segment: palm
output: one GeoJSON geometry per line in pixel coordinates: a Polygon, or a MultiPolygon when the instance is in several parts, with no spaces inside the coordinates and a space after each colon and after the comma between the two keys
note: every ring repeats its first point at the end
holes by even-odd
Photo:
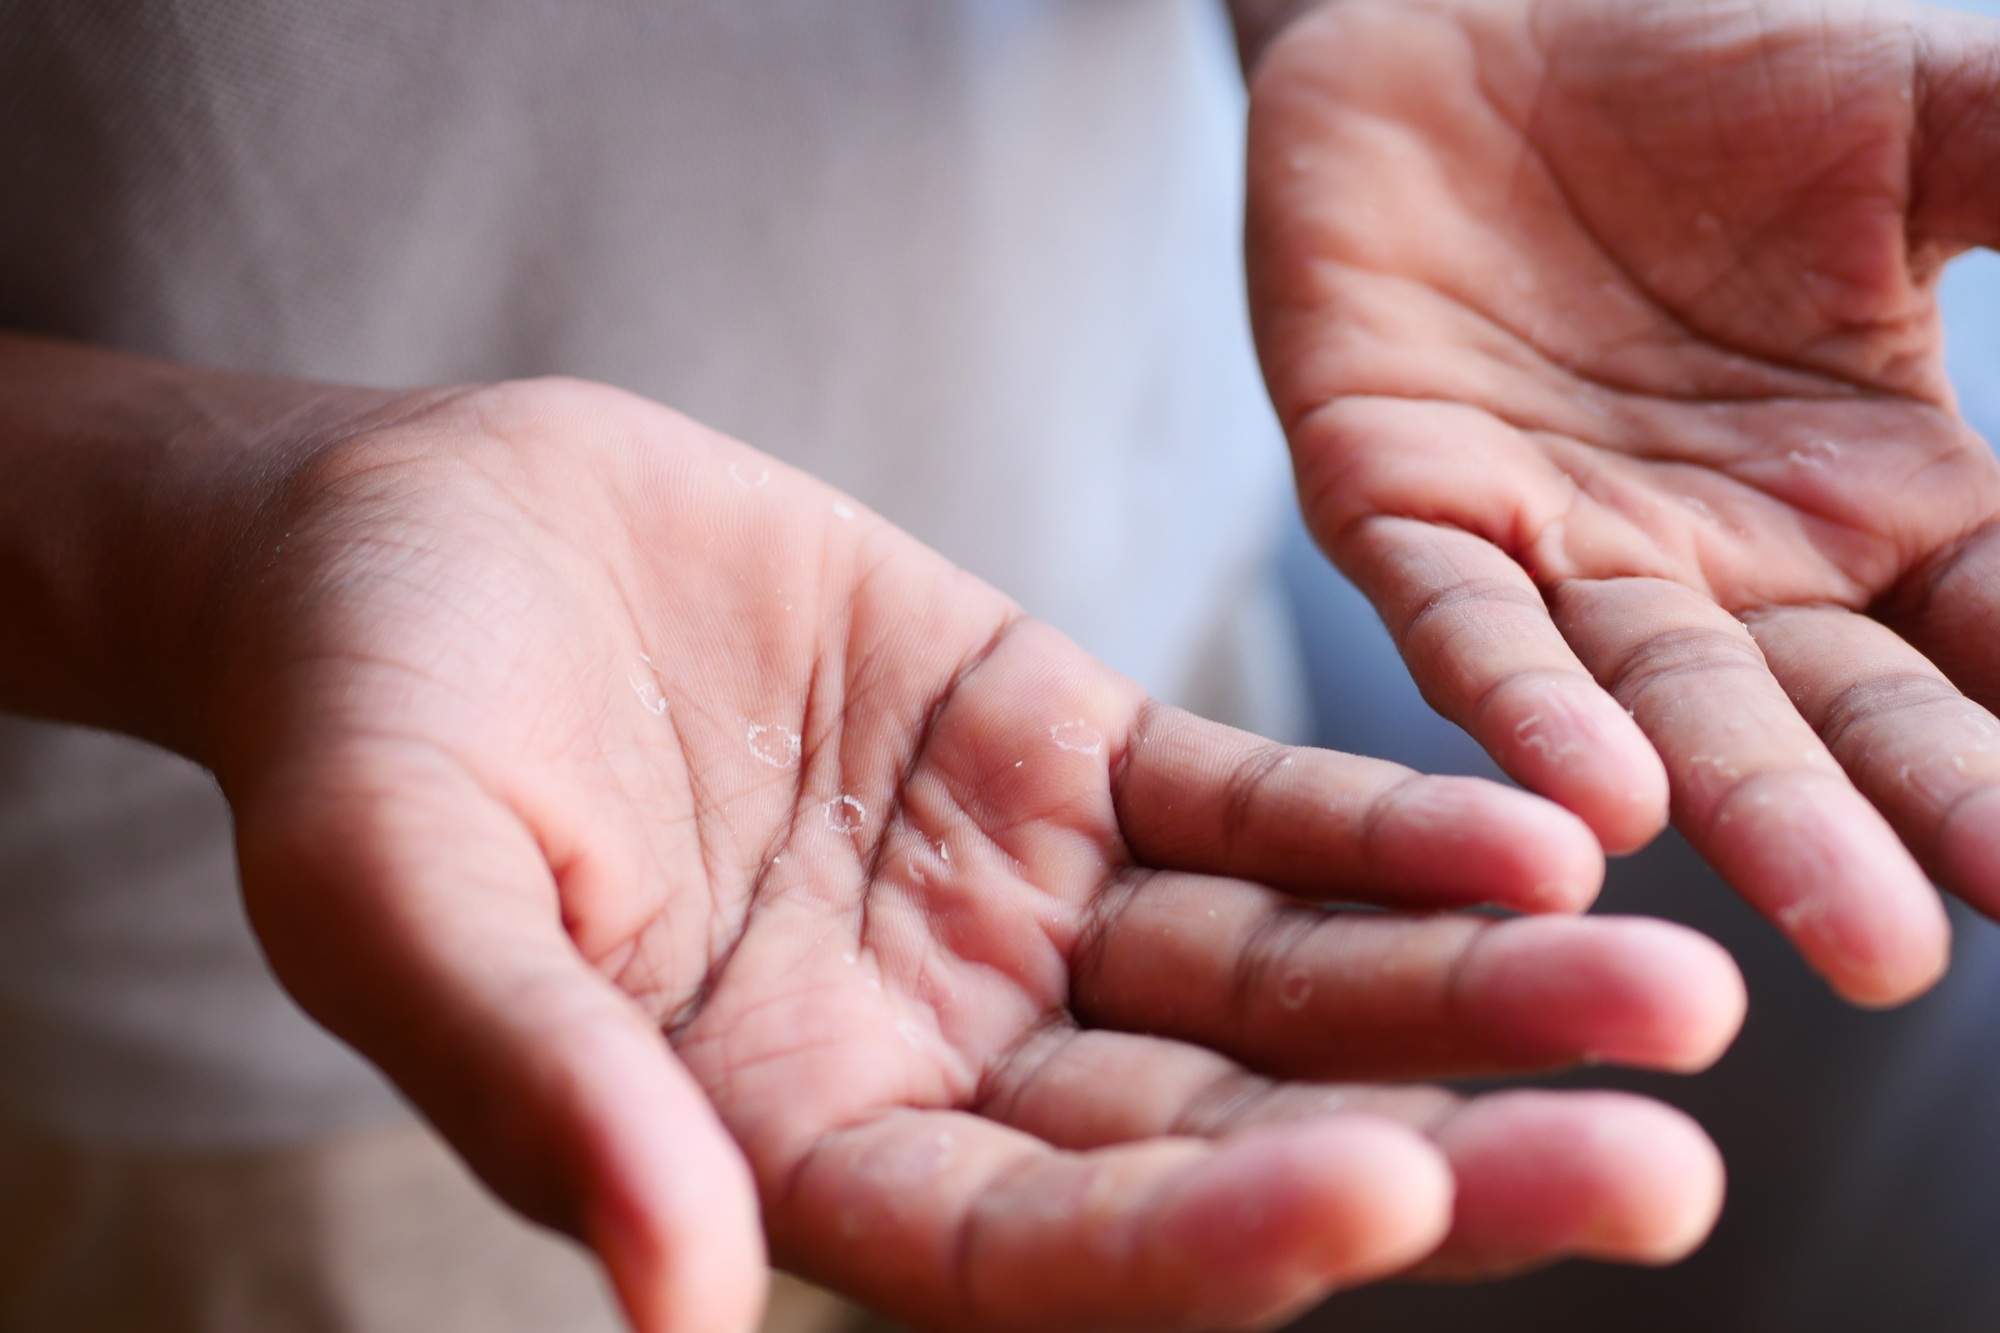
{"type": "Polygon", "coordinates": [[[1264,1318],[1329,1288],[1417,1263],[1474,1272],[1577,1252],[1656,1259],[1691,1245],[1715,1204],[1711,1150],[1686,1123],[1634,1099],[1516,1093],[1459,1106],[1443,1093],[1286,1080],[1400,1078],[1544,1067],[1588,1055],[1682,1068],[1708,1060],[1734,1028],[1741,993],[1711,945],[1653,923],[1326,916],[1274,891],[1432,908],[1486,899],[1543,912],[1586,903],[1602,867],[1582,825],[1528,796],[1464,780],[1418,780],[1388,764],[1275,748],[1158,706],[1006,601],[828,490],[648,405],[587,387],[486,390],[335,445],[300,472],[241,613],[256,646],[230,663],[230,718],[217,763],[236,805],[252,914],[280,972],[308,1006],[379,1061],[512,1200],[594,1240],[644,1328],[725,1328],[746,1309],[752,1188],[780,1259],[915,1320],[956,1326],[1209,1325],[1264,1318]]]}
{"type": "Polygon", "coordinates": [[[1660,772],[1616,707],[1624,704],[1665,761],[1682,827],[1850,995],[1880,1001],[1908,995],[1942,965],[1943,923],[1919,870],[1841,773],[1842,765],[1937,876],[1990,909],[2000,905],[2000,858],[1970,802],[1999,772],[1985,756],[2000,727],[1864,612],[1902,626],[1984,704],[2000,701],[2000,654],[1976,628],[1986,577],[1939,593],[1938,574],[2000,510],[2000,466],[1951,409],[1932,287],[1947,257],[2000,226],[1961,175],[1982,135],[2000,150],[1967,81],[1942,77],[1996,42],[1974,24],[1811,0],[1637,6],[1606,0],[1526,0],[1500,5],[1360,0],[1299,25],[1259,74],[1253,166],[1260,335],[1315,531],[1382,606],[1428,692],[1526,782],[1578,809],[1613,847],[1641,842],[1657,817],[1660,772]]]}

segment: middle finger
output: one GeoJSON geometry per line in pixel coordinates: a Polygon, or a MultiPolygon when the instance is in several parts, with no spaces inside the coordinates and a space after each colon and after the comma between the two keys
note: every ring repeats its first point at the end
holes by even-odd
{"type": "Polygon", "coordinates": [[[1244,882],[1162,872],[1135,874],[1108,891],[1073,960],[1071,1007],[1084,1024],[1177,1037],[1221,1051],[1261,1072],[1308,1078],[1437,1078],[1552,1068],[1591,1058],[1678,1071],[1705,1067],[1723,1051],[1741,1023],[1745,1000],[1740,976],[1724,950],[1679,925],[1641,919],[1414,917],[1372,912],[1328,913],[1244,882]]]}
{"type": "Polygon", "coordinates": [[[1932,985],[1947,963],[1949,926],[1937,894],[1886,821],[1853,785],[1772,675],[1763,655],[1741,622],[1698,592],[1665,580],[1630,578],[1564,583],[1551,598],[1558,623],[1585,663],[1634,716],[1668,765],[1676,824],[1705,858],[1754,906],[1773,920],[1840,993],[1858,1003],[1894,1005],[1932,985]]]}

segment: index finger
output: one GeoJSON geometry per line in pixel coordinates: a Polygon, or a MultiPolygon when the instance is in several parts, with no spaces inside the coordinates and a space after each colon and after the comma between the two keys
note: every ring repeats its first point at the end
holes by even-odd
{"type": "Polygon", "coordinates": [[[1251,879],[1305,898],[1429,908],[1493,904],[1530,912],[1583,910],[1601,888],[1604,860],[1585,825],[1553,803],[1487,780],[1423,775],[1393,763],[1333,752],[1281,746],[1176,709],[1148,704],[1139,717],[1113,781],[1120,826],[1128,847],[1143,865],[1251,879]]]}
{"type": "Polygon", "coordinates": [[[1579,815],[1611,853],[1633,852],[1656,836],[1665,824],[1668,799],[1666,774],[1646,735],[1598,683],[1557,628],[1535,583],[1521,566],[1489,541],[1454,527],[1380,516],[1353,525],[1333,553],[1340,566],[1373,602],[1428,703],[1470,733],[1510,776],[1579,815]]]}

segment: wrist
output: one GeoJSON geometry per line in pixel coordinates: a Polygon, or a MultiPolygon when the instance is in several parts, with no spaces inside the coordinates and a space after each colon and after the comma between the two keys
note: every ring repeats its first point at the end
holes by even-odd
{"type": "Polygon", "coordinates": [[[274,500],[319,445],[390,407],[399,395],[187,367],[84,345],[0,334],[0,618],[7,626],[0,648],[0,709],[127,732],[206,760],[211,704],[235,595],[282,546],[274,500]]]}

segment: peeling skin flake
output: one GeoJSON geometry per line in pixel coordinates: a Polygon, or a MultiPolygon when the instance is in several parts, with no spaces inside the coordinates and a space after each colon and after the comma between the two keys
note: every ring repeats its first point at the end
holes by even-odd
{"type": "Polygon", "coordinates": [[[1095,756],[1102,752],[1104,742],[1101,733],[1090,727],[1084,719],[1079,718],[1050,727],[1050,737],[1058,748],[1069,752],[1095,756]]]}
{"type": "Polygon", "coordinates": [[[645,709],[654,716],[663,716],[666,710],[667,702],[650,670],[635,666],[628,671],[628,683],[645,709]]]}
{"type": "Polygon", "coordinates": [[[771,480],[771,474],[769,468],[760,463],[731,462],[728,466],[727,471],[732,480],[745,489],[754,489],[765,485],[771,480]]]}
{"type": "Polygon", "coordinates": [[[857,831],[865,822],[867,815],[864,805],[855,796],[843,794],[826,803],[822,808],[825,821],[829,829],[838,833],[848,834],[857,831]]]}
{"type": "Polygon", "coordinates": [[[799,763],[802,752],[802,739],[800,735],[781,726],[750,723],[746,735],[749,748],[754,758],[771,767],[785,769],[793,768],[799,763]]]}

